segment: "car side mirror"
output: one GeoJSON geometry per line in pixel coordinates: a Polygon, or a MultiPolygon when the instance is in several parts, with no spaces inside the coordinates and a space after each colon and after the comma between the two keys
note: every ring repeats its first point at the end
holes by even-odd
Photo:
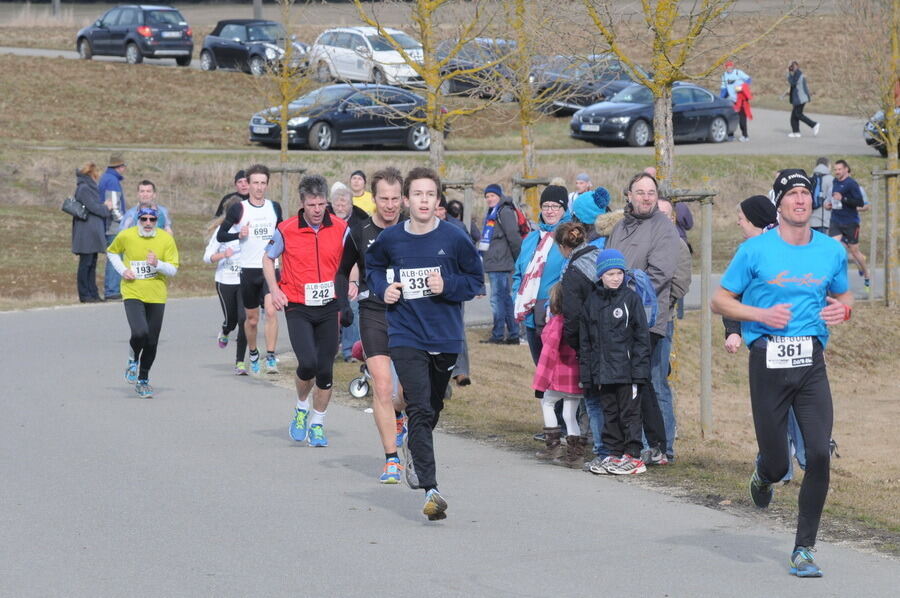
{"type": "Polygon", "coordinates": [[[355,48],[356,53],[361,55],[368,56],[371,54],[367,47],[362,45],[360,45],[355,48]]]}
{"type": "Polygon", "coordinates": [[[236,37],[232,40],[238,43],[243,43],[243,42],[240,37],[236,37]]]}
{"type": "Polygon", "coordinates": [[[102,20],[97,20],[94,24],[94,26],[100,28],[104,28],[104,26],[102,20]]]}

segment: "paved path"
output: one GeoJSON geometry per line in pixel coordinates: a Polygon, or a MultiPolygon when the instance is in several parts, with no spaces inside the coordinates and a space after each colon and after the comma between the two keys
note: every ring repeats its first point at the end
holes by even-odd
{"type": "Polygon", "coordinates": [[[450,505],[448,520],[432,525],[419,514],[423,493],[376,483],[381,460],[371,415],[336,405],[329,410],[330,448],[312,449],[291,443],[286,433],[294,400],[290,391],[253,379],[230,376],[229,351],[216,350],[212,336],[220,316],[215,298],[176,300],[168,305],[159,356],[152,376],[158,398],[141,401],[121,379],[128,333],[121,304],[0,313],[0,375],[5,382],[0,399],[0,596],[22,598],[34,596],[399,596],[725,596],[895,596],[900,561],[822,542],[817,555],[828,575],[822,580],[796,580],[785,571],[793,534],[769,529],[764,518],[736,516],[686,503],[622,480],[601,478],[549,466],[463,438],[437,434],[439,477],[450,505]]]}

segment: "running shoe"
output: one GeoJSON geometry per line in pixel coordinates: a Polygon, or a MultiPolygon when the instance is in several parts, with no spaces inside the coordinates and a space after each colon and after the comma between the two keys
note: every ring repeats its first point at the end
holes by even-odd
{"type": "Polygon", "coordinates": [[[127,368],[125,374],[125,379],[128,384],[134,384],[137,382],[138,372],[138,361],[129,358],[127,368]]]}
{"type": "Polygon", "coordinates": [[[218,335],[217,340],[218,347],[223,350],[227,346],[229,339],[228,335],[220,332],[218,335]]]}
{"type": "Polygon", "coordinates": [[[136,393],[141,397],[139,398],[149,399],[153,397],[153,390],[148,381],[149,380],[138,380],[135,386],[136,393]]]}
{"type": "Polygon", "coordinates": [[[815,563],[813,553],[815,549],[812,547],[796,546],[792,554],[790,561],[790,574],[800,577],[823,577],[823,572],[815,563]]]}
{"type": "Polygon", "coordinates": [[[651,449],[645,449],[641,451],[640,459],[647,465],[655,466],[658,465],[668,465],[668,460],[666,454],[659,449],[655,447],[651,449]]]}
{"type": "Polygon", "coordinates": [[[611,474],[610,468],[622,464],[622,458],[609,455],[611,456],[599,457],[599,456],[587,464],[588,471],[597,475],[602,475],[611,474]]]}
{"type": "Polygon", "coordinates": [[[608,472],[615,475],[632,475],[646,472],[647,468],[643,461],[626,454],[616,463],[610,463],[607,469],[608,472]]]}
{"type": "Polygon", "coordinates": [[[299,442],[306,440],[308,432],[308,410],[297,408],[295,410],[295,416],[292,421],[289,431],[291,438],[296,441],[299,442]]]}
{"type": "Polygon", "coordinates": [[[754,470],[749,482],[749,490],[750,496],[754,504],[759,508],[763,509],[768,507],[774,495],[774,490],[771,484],[763,481],[760,477],[757,470],[754,470]]]}
{"type": "Polygon", "coordinates": [[[309,432],[308,445],[312,447],[328,447],[328,442],[323,425],[319,424],[315,424],[309,427],[309,432]]]}
{"type": "Polygon", "coordinates": [[[401,416],[401,417],[396,419],[396,446],[401,447],[407,434],[408,430],[405,417],[401,416]]]}
{"type": "Polygon", "coordinates": [[[380,477],[380,483],[385,484],[399,484],[401,480],[400,472],[404,469],[400,462],[399,458],[394,457],[386,460],[383,471],[380,477]]]}
{"type": "Polygon", "coordinates": [[[277,361],[274,355],[267,355],[266,360],[266,374],[278,374],[277,361]]]}
{"type": "Polygon", "coordinates": [[[250,362],[250,369],[253,374],[260,374],[260,368],[259,357],[257,356],[256,360],[251,357],[250,362]]]}
{"type": "Polygon", "coordinates": [[[407,433],[404,437],[401,449],[401,453],[403,457],[404,466],[405,480],[409,488],[414,489],[420,489],[419,480],[416,473],[412,454],[409,448],[409,436],[407,433]]]}
{"type": "Polygon", "coordinates": [[[427,517],[429,521],[441,520],[446,518],[446,511],[448,507],[446,500],[441,496],[437,489],[431,489],[426,494],[426,501],[423,508],[423,512],[427,517]]]}
{"type": "Polygon", "coordinates": [[[235,363],[234,370],[234,374],[240,376],[247,376],[248,374],[246,363],[241,361],[235,363]]]}

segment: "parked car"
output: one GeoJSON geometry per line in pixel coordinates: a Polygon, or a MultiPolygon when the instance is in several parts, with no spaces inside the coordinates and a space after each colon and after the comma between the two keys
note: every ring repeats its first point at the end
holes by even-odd
{"type": "MultiPolygon", "coordinates": [[[[875,149],[880,153],[882,157],[887,157],[887,147],[885,143],[886,135],[884,111],[880,110],[871,117],[866,123],[864,127],[864,137],[867,144],[875,149]]],[[[895,114],[900,115],[900,107],[895,108],[895,114]]],[[[898,151],[900,151],[900,144],[898,144],[898,151]]]]}
{"type": "Polygon", "coordinates": [[[498,38],[475,38],[463,44],[454,54],[453,50],[459,43],[459,39],[448,39],[438,44],[435,53],[438,60],[448,60],[442,71],[442,76],[447,77],[443,85],[442,91],[444,95],[464,94],[490,98],[499,97],[503,101],[512,101],[514,97],[510,90],[503,90],[505,81],[514,82],[515,73],[502,63],[503,58],[516,49],[516,41],[498,38]],[[481,68],[474,72],[454,75],[454,73],[481,68]]]}
{"type": "MultiPolygon", "coordinates": [[[[205,38],[200,55],[200,65],[202,70],[209,71],[219,68],[233,68],[259,76],[265,73],[267,69],[279,63],[285,54],[285,41],[289,38],[281,24],[273,21],[254,19],[231,19],[219,21],[211,34],[205,38]]],[[[291,36],[292,50],[292,67],[303,66],[307,63],[309,47],[291,36]]]]}
{"type": "MultiPolygon", "coordinates": [[[[620,91],[607,100],[579,110],[573,115],[570,125],[572,137],[595,142],[624,142],[632,146],[645,146],[653,139],[652,127],[654,110],[653,97],[649,89],[642,85],[633,84],[620,91]]],[[[739,118],[730,101],[720,99],[701,87],[691,84],[676,84],[672,91],[673,128],[676,141],[706,140],[715,143],[723,142],[735,132],[739,118]]]]}
{"type": "MultiPolygon", "coordinates": [[[[541,105],[543,111],[552,114],[571,114],[582,108],[605,100],[635,82],[631,69],[611,53],[583,56],[561,55],[546,57],[542,60],[537,60],[530,77],[537,98],[547,98],[541,105]]],[[[641,69],[639,74],[649,77],[647,73],[641,69]]]]}
{"type": "Polygon", "coordinates": [[[95,55],[124,56],[129,64],[140,64],[144,58],[174,58],[178,66],[188,66],[191,62],[193,47],[192,29],[179,11],[170,6],[148,5],[126,5],[113,8],[92,24],[80,30],[76,36],[76,47],[81,58],[88,60],[95,55]]]}
{"type": "MultiPolygon", "coordinates": [[[[311,149],[328,150],[338,147],[369,145],[376,146],[405,146],[410,150],[424,151],[429,150],[431,142],[429,129],[424,123],[411,119],[410,115],[423,116],[424,99],[416,94],[394,86],[367,84],[337,84],[322,87],[309,93],[290,104],[291,118],[288,122],[289,145],[306,146],[311,149]]],[[[280,144],[281,129],[277,122],[279,107],[273,107],[253,115],[249,123],[250,141],[271,145],[280,144]]]]}
{"type": "MultiPolygon", "coordinates": [[[[310,50],[310,68],[315,68],[317,79],[324,83],[336,79],[340,81],[358,81],[405,86],[422,86],[422,79],[409,64],[405,62],[398,51],[373,27],[342,27],[325,31],[317,38],[310,50]]],[[[403,32],[395,29],[384,29],[404,50],[410,57],[417,61],[422,61],[423,57],[422,44],[403,32]]]]}

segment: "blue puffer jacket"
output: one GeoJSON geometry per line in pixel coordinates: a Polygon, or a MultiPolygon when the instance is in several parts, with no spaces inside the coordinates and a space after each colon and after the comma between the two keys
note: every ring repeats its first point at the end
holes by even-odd
{"type": "MultiPolygon", "coordinates": [[[[571,220],[571,214],[567,211],[557,224],[551,226],[543,222],[542,215],[538,224],[539,230],[533,231],[523,240],[520,253],[515,265],[513,276],[511,293],[514,302],[522,279],[535,253],[542,232],[553,232],[558,225],[571,220]]],[[[537,299],[547,300],[549,296],[549,289],[558,282],[561,276],[563,267],[566,261],[554,243],[548,255],[539,287],[537,299]]],[[[536,329],[533,313],[526,316],[525,325],[529,328],[536,329]]]]}

